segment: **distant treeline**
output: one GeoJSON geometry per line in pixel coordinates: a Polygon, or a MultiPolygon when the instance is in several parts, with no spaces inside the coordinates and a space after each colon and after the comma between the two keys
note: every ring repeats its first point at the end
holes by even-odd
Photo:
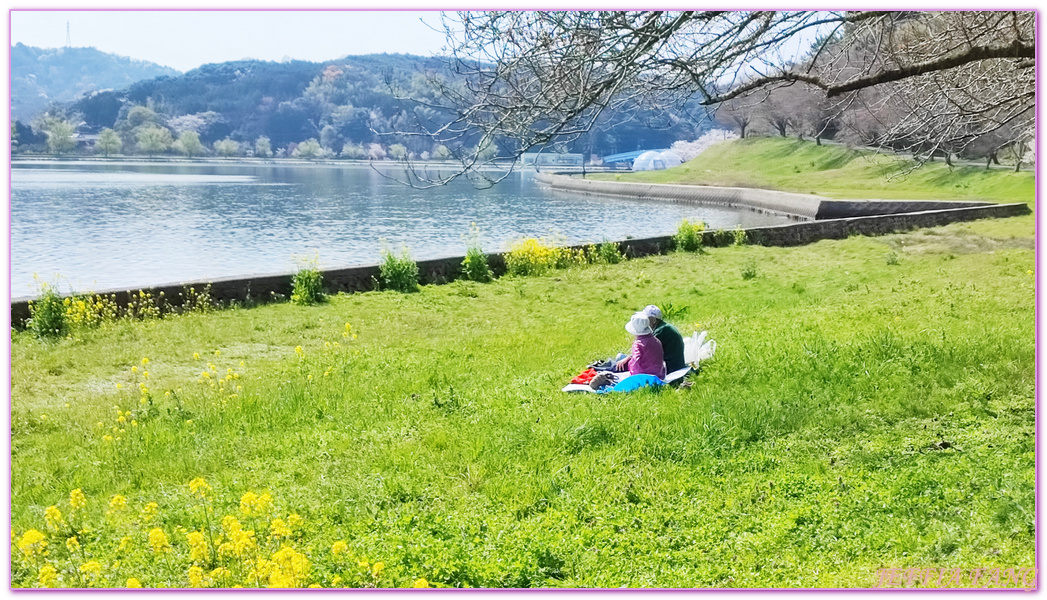
{"type": "MultiPolygon", "coordinates": [[[[205,65],[179,76],[163,76],[134,83],[123,89],[94,92],[70,104],[52,106],[47,114],[32,121],[31,128],[20,122],[13,127],[16,152],[36,151],[164,155],[174,153],[193,156],[207,154],[363,158],[441,158],[478,141],[473,138],[440,139],[418,134],[422,123],[432,128],[450,120],[453,114],[441,107],[428,78],[434,75],[453,80],[446,59],[384,54],[348,57],[326,63],[241,61],[205,65]],[[71,141],[67,141],[67,127],[58,121],[72,126],[71,141]],[[105,136],[104,148],[99,143],[100,136],[105,136]]],[[[685,113],[658,113],[636,109],[605,115],[592,133],[565,142],[553,150],[602,155],[631,150],[669,147],[674,141],[696,139],[708,126],[686,118],[685,113]]],[[[501,150],[514,150],[512,140],[499,139],[489,153],[496,156],[501,150]]]]}

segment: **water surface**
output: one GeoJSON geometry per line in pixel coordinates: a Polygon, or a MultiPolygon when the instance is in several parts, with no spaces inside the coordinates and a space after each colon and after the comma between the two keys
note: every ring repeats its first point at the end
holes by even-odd
{"type": "Polygon", "coordinates": [[[479,224],[484,251],[500,251],[520,237],[560,235],[568,244],[671,234],[681,219],[704,220],[714,229],[786,223],[786,218],[749,211],[554,192],[535,183],[530,173],[515,174],[493,188],[481,190],[464,181],[433,189],[415,189],[389,179],[364,166],[259,165],[99,164],[15,164],[12,169],[11,232],[12,296],[35,295],[34,273],[46,281],[60,275],[63,292],[131,288],[182,281],[294,270],[296,256],[318,255],[323,268],[378,263],[383,245],[398,252],[405,243],[416,260],[464,254],[471,222],[479,224]]]}

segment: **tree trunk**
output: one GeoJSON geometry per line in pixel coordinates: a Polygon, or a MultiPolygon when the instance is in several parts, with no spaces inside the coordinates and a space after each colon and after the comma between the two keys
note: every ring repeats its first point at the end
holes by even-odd
{"type": "Polygon", "coordinates": [[[992,160],[991,153],[987,158],[986,162],[986,166],[985,169],[989,171],[990,167],[992,160]]]}
{"type": "Polygon", "coordinates": [[[780,135],[780,137],[786,137],[786,127],[783,125],[776,125],[776,127],[780,135]]]}
{"type": "Polygon", "coordinates": [[[998,158],[997,152],[993,151],[990,155],[992,162],[998,166],[1001,164],[998,158]]]}
{"type": "Polygon", "coordinates": [[[740,138],[743,139],[746,137],[746,126],[741,124],[740,129],[740,138]]]}
{"type": "Polygon", "coordinates": [[[820,134],[819,136],[816,136],[815,140],[817,146],[822,146],[820,134]]]}
{"type": "Polygon", "coordinates": [[[1022,161],[1021,159],[1017,159],[1015,167],[1014,172],[1019,172],[1021,167],[1022,161]]]}
{"type": "Polygon", "coordinates": [[[947,166],[952,167],[953,165],[951,159],[951,153],[947,152],[945,154],[945,162],[947,166]]]}

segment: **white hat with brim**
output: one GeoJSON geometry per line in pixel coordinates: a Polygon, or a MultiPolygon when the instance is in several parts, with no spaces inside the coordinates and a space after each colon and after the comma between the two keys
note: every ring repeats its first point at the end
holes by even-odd
{"type": "Polygon", "coordinates": [[[629,333],[635,336],[643,335],[653,333],[647,315],[642,312],[638,312],[631,316],[630,321],[626,323],[625,328],[629,333]]]}

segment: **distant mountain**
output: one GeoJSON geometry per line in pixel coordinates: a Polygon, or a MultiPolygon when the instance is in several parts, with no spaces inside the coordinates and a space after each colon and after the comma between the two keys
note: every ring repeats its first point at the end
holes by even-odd
{"type": "Polygon", "coordinates": [[[71,48],[45,49],[28,46],[20,43],[11,48],[11,117],[28,123],[51,103],[66,103],[88,93],[108,89],[123,89],[138,81],[163,76],[176,76],[182,74],[177,70],[149,62],[102,52],[94,48],[71,48]]]}

